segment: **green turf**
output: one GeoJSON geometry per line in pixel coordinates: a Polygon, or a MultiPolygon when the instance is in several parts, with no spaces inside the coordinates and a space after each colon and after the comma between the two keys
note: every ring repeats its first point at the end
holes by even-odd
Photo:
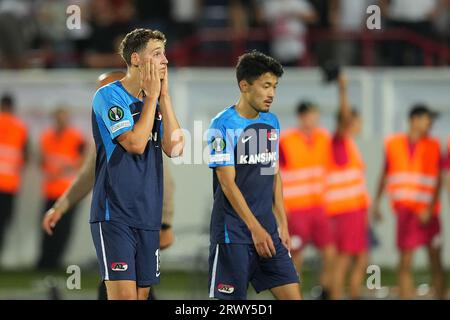
{"type": "MultiPolygon", "coordinates": [[[[99,276],[97,272],[83,272],[81,276],[81,290],[70,290],[66,289],[66,280],[69,275],[63,272],[53,273],[36,272],[28,270],[20,271],[6,271],[0,272],[0,299],[19,298],[29,299],[28,298],[46,299],[48,295],[48,276],[52,276],[58,279],[58,286],[64,297],[87,299],[95,299],[98,285],[100,280],[99,276]]],[[[162,298],[187,299],[203,299],[207,298],[207,274],[195,272],[171,271],[162,272],[161,279],[161,283],[154,289],[159,293],[162,298]]],[[[310,271],[305,271],[302,276],[302,291],[308,295],[312,287],[317,285],[317,274],[310,271]]],[[[391,287],[396,285],[396,273],[392,270],[383,269],[381,277],[381,285],[391,287]]],[[[426,283],[430,283],[430,275],[425,271],[416,271],[414,274],[416,284],[426,283]]],[[[263,299],[270,298],[270,295],[265,294],[256,296],[263,299]]],[[[250,289],[249,294],[252,298],[256,297],[254,291],[250,289]]],[[[449,277],[447,277],[447,286],[450,287],[449,277]]]]}

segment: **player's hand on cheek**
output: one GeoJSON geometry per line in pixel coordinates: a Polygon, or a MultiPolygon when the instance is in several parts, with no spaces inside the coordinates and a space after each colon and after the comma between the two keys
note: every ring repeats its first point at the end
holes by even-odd
{"type": "Polygon", "coordinates": [[[151,58],[150,60],[145,62],[141,70],[141,88],[145,91],[146,96],[155,97],[159,97],[161,90],[161,81],[157,67],[154,62],[151,58]]]}
{"type": "Polygon", "coordinates": [[[161,96],[165,95],[167,96],[169,95],[169,91],[168,78],[169,77],[168,72],[168,68],[166,65],[166,70],[164,76],[164,77],[161,82],[162,83],[161,88],[161,96]]]}
{"type": "Polygon", "coordinates": [[[157,65],[155,64],[153,60],[152,59],[151,66],[151,75],[152,73],[151,82],[151,90],[150,95],[153,97],[159,97],[161,92],[161,81],[160,76],[157,65]]]}
{"type": "Polygon", "coordinates": [[[146,83],[148,80],[148,63],[146,62],[142,64],[138,67],[138,68],[140,75],[140,87],[144,92],[146,96],[148,93],[146,89],[146,83]]]}

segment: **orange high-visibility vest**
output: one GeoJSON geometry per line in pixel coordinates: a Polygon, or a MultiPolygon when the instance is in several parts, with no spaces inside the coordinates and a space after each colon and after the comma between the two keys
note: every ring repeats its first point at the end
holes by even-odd
{"type": "Polygon", "coordinates": [[[24,149],[27,138],[27,130],[25,124],[15,116],[13,114],[2,112],[0,115],[0,192],[16,194],[19,191],[21,183],[21,172],[24,162],[24,149]]]}
{"type": "MultiPolygon", "coordinates": [[[[408,138],[406,134],[397,134],[386,139],[385,144],[386,159],[388,163],[387,174],[387,189],[391,199],[391,203],[394,209],[399,208],[404,208],[418,214],[431,204],[437,187],[440,173],[440,142],[436,139],[427,137],[420,140],[417,144],[413,156],[410,155],[408,138]]],[[[440,205],[438,202],[433,210],[436,215],[439,211],[440,205]]]]}
{"type": "Polygon", "coordinates": [[[326,161],[328,154],[330,139],[329,135],[324,129],[316,129],[308,139],[302,132],[296,129],[291,129],[282,133],[280,139],[280,147],[284,156],[284,163],[280,168],[283,185],[284,204],[287,212],[290,212],[324,206],[324,201],[323,196],[326,161]]]}
{"type": "Polygon", "coordinates": [[[43,159],[43,169],[44,177],[42,187],[44,196],[48,199],[56,199],[63,194],[70,185],[76,176],[81,160],[80,147],[84,142],[83,135],[76,129],[72,128],[68,128],[58,134],[52,129],[48,129],[44,131],[41,137],[41,152],[43,159]]]}
{"type": "MultiPolygon", "coordinates": [[[[364,173],[365,166],[356,145],[351,138],[345,138],[344,144],[348,157],[348,162],[344,165],[337,164],[331,151],[329,161],[326,180],[326,190],[325,195],[326,211],[328,215],[332,216],[360,210],[367,209],[369,205],[369,195],[367,191],[364,173]]],[[[330,143],[330,149],[333,147],[330,143]]]]}

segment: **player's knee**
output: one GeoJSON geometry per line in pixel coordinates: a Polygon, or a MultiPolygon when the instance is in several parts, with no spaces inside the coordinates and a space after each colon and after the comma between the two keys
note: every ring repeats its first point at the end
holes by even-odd
{"type": "Polygon", "coordinates": [[[299,284],[295,284],[297,285],[292,286],[292,288],[290,289],[286,298],[286,300],[302,300],[301,293],[301,289],[299,284]]]}
{"type": "Polygon", "coordinates": [[[137,300],[137,293],[136,291],[131,289],[132,288],[122,288],[118,290],[117,290],[114,298],[118,300],[137,300]]]}

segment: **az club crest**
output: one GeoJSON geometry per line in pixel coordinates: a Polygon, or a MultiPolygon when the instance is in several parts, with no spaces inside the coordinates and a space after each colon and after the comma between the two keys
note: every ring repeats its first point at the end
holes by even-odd
{"type": "Polygon", "coordinates": [[[269,132],[268,130],[267,136],[269,141],[274,141],[278,139],[278,135],[276,130],[270,130],[269,132]]]}
{"type": "Polygon", "coordinates": [[[129,268],[128,267],[127,263],[123,262],[114,262],[113,264],[112,262],[111,269],[114,271],[125,271],[129,268]]]}

